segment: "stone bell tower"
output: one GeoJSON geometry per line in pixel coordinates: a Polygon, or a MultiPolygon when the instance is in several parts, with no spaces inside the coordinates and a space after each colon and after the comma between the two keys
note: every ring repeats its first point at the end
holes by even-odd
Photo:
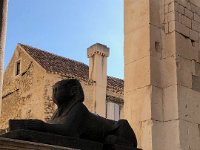
{"type": "Polygon", "coordinates": [[[107,58],[109,55],[109,49],[107,46],[97,43],[88,48],[87,50],[87,54],[89,59],[89,79],[95,81],[93,93],[93,98],[95,105],[95,110],[94,110],[97,114],[101,116],[106,117],[106,97],[107,79],[107,58]]]}
{"type": "Polygon", "coordinates": [[[125,116],[129,121],[136,133],[139,145],[143,150],[199,150],[200,146],[200,65],[200,43],[199,39],[200,31],[200,0],[124,0],[125,30],[124,28],[125,38],[125,47],[124,51],[125,67],[125,116]]]}

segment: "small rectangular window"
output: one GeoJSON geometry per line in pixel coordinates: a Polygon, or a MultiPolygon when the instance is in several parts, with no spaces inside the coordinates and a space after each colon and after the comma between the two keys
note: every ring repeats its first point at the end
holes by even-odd
{"type": "Polygon", "coordinates": [[[17,61],[16,64],[16,74],[14,75],[19,75],[20,73],[20,68],[21,70],[20,65],[20,61],[17,61]]]}
{"type": "Polygon", "coordinates": [[[107,113],[107,115],[106,115],[108,119],[116,120],[116,121],[120,119],[120,105],[116,103],[111,102],[107,102],[107,108],[106,106],[107,111],[106,109],[107,113]]]}

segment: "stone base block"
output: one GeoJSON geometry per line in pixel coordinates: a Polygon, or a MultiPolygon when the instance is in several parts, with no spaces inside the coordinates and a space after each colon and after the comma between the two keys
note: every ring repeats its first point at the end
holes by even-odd
{"type": "MultiPolygon", "coordinates": [[[[108,145],[101,143],[96,142],[82,139],[80,139],[69,137],[62,136],[53,134],[40,132],[36,131],[26,130],[14,130],[0,136],[9,140],[9,139],[22,140],[26,143],[28,141],[40,144],[40,143],[44,143],[44,144],[60,146],[64,148],[68,148],[66,147],[73,148],[69,150],[73,150],[78,149],[85,150],[127,150],[140,150],[136,148],[135,148],[117,145],[108,145]]],[[[1,147],[1,143],[0,145],[1,147]]],[[[57,150],[56,148],[55,150],[57,150]]],[[[58,150],[60,150],[59,148],[58,150]]],[[[22,146],[23,148],[23,145],[22,146]]]]}
{"type": "Polygon", "coordinates": [[[0,137],[0,150],[77,150],[79,149],[75,149],[64,147],[58,146],[54,146],[46,144],[37,143],[33,142],[25,141],[13,139],[5,138],[0,137]]]}

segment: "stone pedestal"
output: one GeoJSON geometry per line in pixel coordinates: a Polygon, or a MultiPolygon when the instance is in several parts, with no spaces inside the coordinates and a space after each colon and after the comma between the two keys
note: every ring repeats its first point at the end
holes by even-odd
{"type": "Polygon", "coordinates": [[[79,150],[77,149],[84,150],[141,150],[136,148],[126,146],[116,145],[105,144],[88,140],[81,139],[63,136],[47,133],[40,132],[36,131],[26,130],[14,130],[0,136],[0,150],[1,150],[1,146],[7,150],[7,149],[16,148],[16,150],[20,148],[20,150],[28,150],[32,149],[45,150],[79,150]],[[45,143],[46,144],[41,144],[41,143],[45,143]],[[26,142],[29,141],[31,142],[26,142]]]}
{"type": "Polygon", "coordinates": [[[64,147],[58,146],[53,146],[51,145],[38,143],[25,141],[18,140],[5,138],[0,137],[0,150],[79,150],[77,149],[68,148],[64,147]]]}

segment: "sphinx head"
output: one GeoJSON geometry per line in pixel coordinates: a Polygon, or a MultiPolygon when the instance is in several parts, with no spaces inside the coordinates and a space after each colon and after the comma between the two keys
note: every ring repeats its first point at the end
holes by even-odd
{"type": "Polygon", "coordinates": [[[84,95],[82,87],[80,83],[77,79],[67,79],[65,80],[61,80],[54,84],[53,89],[53,100],[55,104],[60,105],[67,104],[73,102],[80,101],[78,102],[83,102],[84,100],[84,95]]]}

